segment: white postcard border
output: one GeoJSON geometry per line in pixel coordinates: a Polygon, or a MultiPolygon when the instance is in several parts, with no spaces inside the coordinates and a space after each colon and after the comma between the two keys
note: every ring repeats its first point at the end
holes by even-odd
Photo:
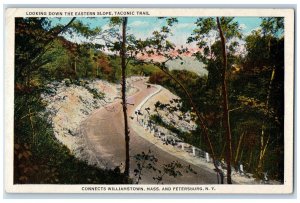
{"type": "MultiPolygon", "coordinates": [[[[294,19],[294,9],[197,9],[187,8],[183,9],[175,8],[170,9],[164,8],[160,9],[134,8],[36,8],[6,8],[5,31],[5,82],[5,138],[5,186],[6,192],[13,193],[194,193],[207,193],[212,194],[216,193],[223,194],[288,194],[293,192],[293,188],[294,148],[294,121],[293,117],[294,111],[294,19]],[[73,12],[73,15],[42,15],[44,17],[74,17],[76,12],[104,12],[125,11],[137,13],[139,11],[148,11],[151,16],[217,16],[248,16],[270,16],[285,17],[285,23],[285,88],[284,137],[285,146],[284,159],[284,175],[285,179],[283,185],[180,185],[99,185],[62,185],[38,184],[34,185],[28,184],[21,184],[19,185],[13,184],[13,125],[14,121],[13,117],[14,101],[14,17],[42,17],[33,13],[38,12],[45,12],[49,14],[50,10],[52,12],[73,12]],[[158,187],[160,191],[150,191],[146,189],[149,187],[158,187]],[[196,191],[187,190],[191,187],[196,187],[203,188],[196,191]],[[162,191],[162,189],[168,187],[172,190],[162,191]],[[134,188],[143,188],[143,191],[134,190],[134,188]],[[100,187],[106,187],[105,191],[101,190],[100,187]],[[27,15],[26,12],[32,12],[32,15],[27,15]],[[108,190],[109,186],[116,190],[108,190]],[[86,188],[94,188],[94,190],[86,190],[86,188]],[[182,186],[183,190],[175,189],[182,186]]],[[[115,15],[76,15],[79,17],[96,17],[113,16],[115,15]]],[[[141,17],[146,15],[137,15],[141,17]]]]}

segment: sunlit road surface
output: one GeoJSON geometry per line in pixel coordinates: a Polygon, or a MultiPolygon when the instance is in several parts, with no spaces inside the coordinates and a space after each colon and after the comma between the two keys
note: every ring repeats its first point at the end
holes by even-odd
{"type": "MultiPolygon", "coordinates": [[[[113,103],[99,109],[95,112],[83,123],[81,127],[83,134],[86,138],[90,149],[93,150],[94,154],[102,160],[108,168],[113,168],[117,166],[123,167],[125,162],[125,149],[124,128],[123,113],[120,98],[113,103]]],[[[153,135],[146,131],[139,125],[137,123],[136,119],[129,119],[130,133],[130,174],[134,182],[136,182],[136,178],[133,171],[137,168],[135,155],[143,152],[148,153],[149,148],[158,160],[155,166],[162,170],[162,165],[171,163],[173,161],[178,161],[184,166],[191,165],[192,169],[198,174],[190,173],[192,172],[186,173],[184,169],[179,169],[183,175],[175,178],[167,175],[167,174],[162,177],[162,182],[165,184],[217,184],[217,178],[216,174],[212,169],[205,166],[194,165],[192,161],[185,155],[178,150],[171,146],[164,146],[153,138],[153,135]]],[[[127,99],[129,103],[135,105],[128,105],[128,116],[134,115],[135,108],[149,95],[157,91],[156,87],[147,88],[145,84],[146,79],[133,82],[133,86],[140,90],[127,99]]],[[[159,176],[159,172],[143,168],[142,175],[139,184],[157,184],[157,181],[152,178],[159,176]]]]}

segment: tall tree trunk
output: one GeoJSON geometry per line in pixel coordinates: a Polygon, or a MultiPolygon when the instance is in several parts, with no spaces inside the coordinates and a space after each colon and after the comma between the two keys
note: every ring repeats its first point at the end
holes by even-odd
{"type": "Polygon", "coordinates": [[[239,158],[239,162],[241,162],[242,161],[244,149],[242,148],[239,158]]]}
{"type": "Polygon", "coordinates": [[[74,64],[74,68],[75,76],[77,75],[77,65],[76,60],[75,58],[74,64]]]}
{"type": "MultiPolygon", "coordinates": [[[[264,119],[262,126],[262,128],[260,138],[260,147],[259,158],[257,168],[257,172],[260,173],[262,172],[263,166],[264,157],[270,140],[270,133],[269,133],[267,138],[266,139],[265,132],[266,128],[265,124],[265,120],[264,119]]],[[[269,115],[269,103],[271,94],[272,86],[275,76],[275,67],[273,67],[268,89],[266,101],[266,108],[267,112],[266,115],[266,119],[268,119],[269,115]]]]}
{"type": "Polygon", "coordinates": [[[236,151],[234,162],[236,165],[237,163],[237,161],[240,153],[241,145],[245,132],[243,132],[240,137],[239,140],[238,145],[236,151]]]}
{"type": "Polygon", "coordinates": [[[227,172],[227,182],[228,184],[232,184],[231,175],[231,166],[232,148],[231,131],[230,126],[229,115],[228,104],[228,100],[226,80],[227,59],[226,49],[225,44],[226,43],[224,35],[221,27],[219,18],[217,16],[217,23],[221,40],[222,46],[223,63],[222,78],[222,87],[223,107],[223,124],[225,128],[226,140],[226,152],[227,172]]]}
{"type": "Polygon", "coordinates": [[[85,76],[87,79],[88,75],[88,66],[86,66],[85,71],[85,76]]]}
{"type": "Polygon", "coordinates": [[[28,106],[29,118],[31,126],[32,134],[32,144],[35,145],[36,143],[36,135],[34,127],[32,115],[31,108],[29,106],[28,104],[28,106]]]}
{"type": "Polygon", "coordinates": [[[253,155],[253,151],[251,150],[248,162],[248,166],[250,170],[251,169],[252,159],[253,155]]]}
{"type": "Polygon", "coordinates": [[[122,103],[124,119],[124,124],[125,144],[125,151],[126,149],[125,156],[125,168],[124,173],[128,178],[129,176],[130,163],[129,154],[129,139],[130,141],[129,134],[128,122],[127,111],[126,90],[126,33],[127,21],[127,17],[123,17],[122,20],[122,45],[120,53],[121,57],[122,78],[122,103]]]}

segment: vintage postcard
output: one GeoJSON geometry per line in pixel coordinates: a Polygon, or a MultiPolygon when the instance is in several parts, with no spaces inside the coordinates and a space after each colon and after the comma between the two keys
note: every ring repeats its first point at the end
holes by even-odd
{"type": "Polygon", "coordinates": [[[90,8],[7,8],[5,27],[5,190],[10,193],[174,193],[289,194],[293,192],[294,175],[293,150],[294,30],[294,9],[204,9],[90,8]]]}

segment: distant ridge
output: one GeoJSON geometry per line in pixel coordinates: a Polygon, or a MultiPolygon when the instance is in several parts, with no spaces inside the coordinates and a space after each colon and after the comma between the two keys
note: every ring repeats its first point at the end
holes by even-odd
{"type": "Polygon", "coordinates": [[[181,59],[171,60],[173,61],[168,61],[166,64],[170,71],[171,70],[185,70],[193,72],[200,76],[203,76],[208,75],[208,71],[204,68],[205,66],[203,62],[201,62],[194,57],[192,56],[182,56],[182,61],[181,59]]]}

